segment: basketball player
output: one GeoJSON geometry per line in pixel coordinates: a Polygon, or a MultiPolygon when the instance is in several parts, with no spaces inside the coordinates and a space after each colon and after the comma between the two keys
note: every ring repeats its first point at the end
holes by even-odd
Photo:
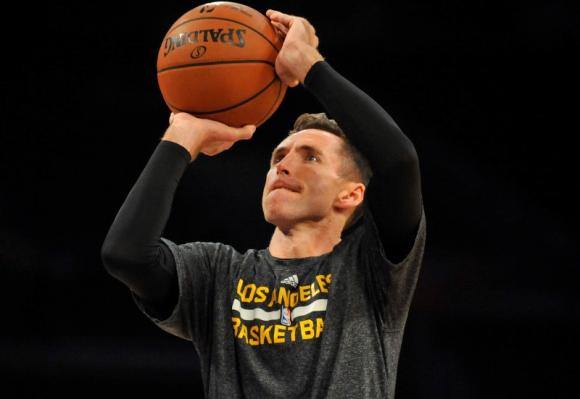
{"type": "Polygon", "coordinates": [[[311,24],[305,19],[270,10],[266,13],[285,41],[276,61],[276,72],[291,88],[300,84],[319,100],[326,113],[300,115],[290,134],[274,149],[263,192],[262,203],[265,219],[276,227],[267,248],[240,253],[227,244],[204,242],[177,244],[161,236],[171,211],[174,192],[186,168],[201,152],[213,156],[231,147],[237,140],[250,139],[255,127],[234,128],[181,113],[171,115],[170,124],[115,219],[104,242],[101,256],[108,272],[128,286],[139,309],[163,330],[192,342],[200,360],[205,392],[208,398],[393,398],[403,332],[423,257],[426,229],[421,193],[419,163],[415,148],[384,109],[332,68],[317,50],[318,39],[311,24]]]}

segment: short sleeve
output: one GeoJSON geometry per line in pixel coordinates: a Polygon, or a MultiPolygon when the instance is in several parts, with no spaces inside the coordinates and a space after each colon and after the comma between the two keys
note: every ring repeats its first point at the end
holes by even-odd
{"type": "Polygon", "coordinates": [[[370,293],[381,315],[384,329],[395,331],[403,330],[414,293],[423,260],[426,241],[426,215],[422,208],[422,215],[415,236],[414,242],[411,249],[404,259],[397,263],[393,263],[387,258],[371,213],[365,213],[365,232],[361,247],[361,252],[364,259],[368,285],[370,293]]]}
{"type": "Polygon", "coordinates": [[[150,314],[142,302],[133,294],[133,299],[140,310],[161,329],[175,336],[201,344],[206,341],[211,333],[212,302],[215,291],[214,286],[216,269],[220,270],[227,260],[228,247],[220,243],[194,242],[178,245],[165,238],[161,238],[162,242],[168,247],[175,261],[178,280],[179,293],[176,305],[168,318],[161,320],[150,314]]]}

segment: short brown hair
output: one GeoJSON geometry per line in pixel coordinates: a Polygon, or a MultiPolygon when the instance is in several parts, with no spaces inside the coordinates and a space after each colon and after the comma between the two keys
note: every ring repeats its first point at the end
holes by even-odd
{"type": "MultiPolygon", "coordinates": [[[[329,119],[325,113],[303,113],[295,120],[293,128],[289,132],[290,135],[306,129],[319,129],[333,134],[342,138],[343,143],[342,150],[348,161],[343,169],[345,176],[352,176],[352,170],[354,165],[354,176],[367,187],[373,174],[370,164],[366,158],[348,139],[346,135],[338,124],[334,119],[329,119]]],[[[346,222],[345,229],[348,227],[362,215],[363,211],[363,203],[361,203],[346,222]]]]}
{"type": "Polygon", "coordinates": [[[353,163],[356,169],[357,176],[364,185],[367,186],[373,174],[369,163],[365,156],[355,147],[354,147],[337,122],[333,119],[329,119],[325,113],[304,113],[296,119],[293,129],[289,131],[289,135],[293,134],[306,129],[319,129],[337,135],[343,139],[343,152],[353,163]]]}

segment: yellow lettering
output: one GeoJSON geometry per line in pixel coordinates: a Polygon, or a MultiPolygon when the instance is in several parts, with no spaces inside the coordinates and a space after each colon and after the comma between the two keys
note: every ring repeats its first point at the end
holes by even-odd
{"type": "Polygon", "coordinates": [[[320,289],[320,292],[325,293],[329,292],[328,291],[328,287],[331,283],[332,275],[330,274],[327,275],[318,275],[316,276],[316,280],[320,289]]]}
{"type": "Polygon", "coordinates": [[[317,289],[315,285],[315,283],[312,283],[310,287],[311,293],[311,297],[313,297],[317,296],[320,292],[321,291],[317,289]]]}
{"type": "Polygon", "coordinates": [[[269,288],[265,286],[261,286],[257,288],[256,295],[254,301],[256,303],[260,303],[264,302],[267,298],[267,293],[268,295],[269,288]]]}
{"type": "Polygon", "coordinates": [[[305,286],[301,286],[299,287],[300,299],[301,302],[305,302],[307,301],[311,298],[310,291],[310,286],[306,285],[305,286]]]}
{"type": "Polygon", "coordinates": [[[324,275],[317,275],[316,278],[316,280],[320,289],[320,292],[325,293],[329,292],[328,291],[326,281],[326,279],[324,275]]]}
{"type": "Polygon", "coordinates": [[[298,301],[298,293],[296,292],[292,292],[290,296],[290,306],[293,308],[297,305],[298,301]]]}
{"type": "Polygon", "coordinates": [[[287,330],[289,330],[291,334],[291,341],[294,342],[295,342],[296,338],[296,330],[298,326],[299,325],[294,325],[290,326],[287,326],[287,330]]]}
{"type": "Polygon", "coordinates": [[[241,298],[242,302],[252,302],[256,289],[256,285],[252,283],[250,283],[245,286],[242,291],[242,295],[241,298]]]}
{"type": "Polygon", "coordinates": [[[249,344],[253,346],[255,346],[259,344],[259,327],[256,325],[254,325],[250,327],[250,335],[249,344]]]}
{"type": "Polygon", "coordinates": [[[290,302],[290,291],[288,290],[284,287],[280,287],[279,289],[278,298],[278,303],[282,304],[286,307],[288,307],[290,302]]]}
{"type": "Polygon", "coordinates": [[[308,340],[313,339],[315,334],[314,329],[314,324],[312,320],[303,320],[299,322],[302,338],[304,340],[308,340]]]}
{"type": "Polygon", "coordinates": [[[317,318],[316,321],[316,338],[319,338],[321,335],[323,331],[324,327],[324,319],[320,318],[317,318]]]}
{"type": "Polygon", "coordinates": [[[260,345],[262,345],[267,341],[268,345],[272,343],[270,336],[270,331],[273,327],[272,325],[265,327],[264,325],[260,325],[260,345]]]}
{"type": "Polygon", "coordinates": [[[239,297],[242,297],[242,291],[243,283],[243,279],[239,279],[237,286],[237,293],[239,297]]]}
{"type": "Polygon", "coordinates": [[[245,324],[241,324],[240,333],[238,337],[240,339],[245,339],[247,345],[248,341],[248,334],[247,327],[245,324]]]}
{"type": "MultiPolygon", "coordinates": [[[[266,301],[268,292],[269,292],[269,287],[265,286],[258,286],[252,283],[244,285],[243,279],[239,279],[236,290],[237,293],[242,302],[249,302],[262,303],[266,301]]],[[[275,290],[274,292],[273,301],[275,301],[275,290]]]]}
{"type": "Polygon", "coordinates": [[[286,327],[282,325],[278,324],[274,326],[274,335],[273,339],[274,343],[284,343],[285,341],[285,335],[286,327]]]}
{"type": "Polygon", "coordinates": [[[270,301],[267,306],[270,307],[272,307],[275,303],[276,305],[277,299],[277,292],[275,287],[272,292],[272,296],[270,301]]]}
{"type": "Polygon", "coordinates": [[[324,329],[324,318],[319,317],[314,320],[302,320],[295,324],[290,326],[285,326],[280,324],[272,325],[247,325],[238,317],[231,317],[234,335],[237,339],[244,340],[247,345],[255,346],[269,344],[282,344],[286,342],[296,342],[299,338],[303,341],[308,340],[317,339],[322,336],[324,329]],[[289,341],[285,340],[288,335],[289,341]],[[301,336],[298,337],[298,331],[301,336]]]}
{"type": "Polygon", "coordinates": [[[241,319],[237,317],[232,317],[233,326],[234,332],[234,336],[238,337],[238,331],[241,323],[241,319]]]}

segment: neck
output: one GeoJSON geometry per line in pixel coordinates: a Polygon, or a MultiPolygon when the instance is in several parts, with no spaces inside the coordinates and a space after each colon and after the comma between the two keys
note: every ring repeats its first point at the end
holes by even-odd
{"type": "Polygon", "coordinates": [[[282,229],[277,226],[272,236],[269,246],[270,254],[275,257],[285,259],[310,257],[322,255],[331,251],[341,240],[341,234],[344,223],[333,223],[323,221],[319,222],[309,222],[282,229]]]}

